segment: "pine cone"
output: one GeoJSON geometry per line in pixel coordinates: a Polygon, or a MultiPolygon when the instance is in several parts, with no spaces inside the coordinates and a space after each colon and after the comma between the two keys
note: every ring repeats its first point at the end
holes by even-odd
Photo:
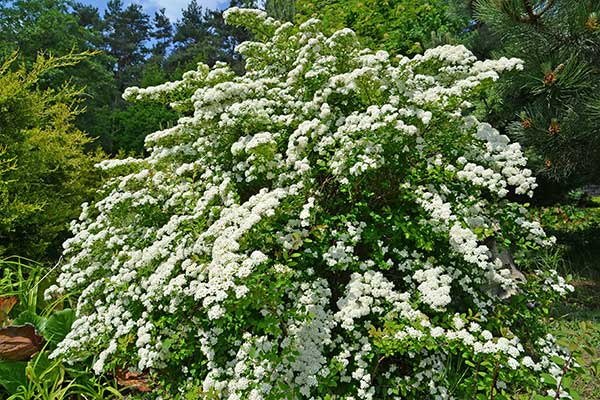
{"type": "Polygon", "coordinates": [[[554,135],[560,133],[561,128],[559,124],[556,120],[553,119],[550,124],[549,128],[548,129],[549,134],[553,136],[554,135]]]}
{"type": "Polygon", "coordinates": [[[599,25],[598,17],[596,13],[591,13],[588,18],[585,24],[586,28],[590,31],[592,31],[592,32],[597,30],[600,24],[599,25]]]}
{"type": "Polygon", "coordinates": [[[554,71],[549,71],[551,72],[547,72],[544,77],[544,83],[545,85],[549,85],[555,82],[556,78],[556,75],[554,71]]]}

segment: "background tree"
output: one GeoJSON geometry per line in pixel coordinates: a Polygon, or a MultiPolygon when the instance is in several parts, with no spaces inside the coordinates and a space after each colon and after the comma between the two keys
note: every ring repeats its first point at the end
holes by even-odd
{"type": "MultiPolygon", "coordinates": [[[[249,32],[242,28],[229,26],[224,23],[222,10],[208,10],[201,7],[196,0],[192,0],[182,12],[182,18],[175,24],[174,49],[167,62],[169,70],[173,72],[175,78],[187,70],[194,69],[199,61],[212,66],[216,61],[228,62],[236,72],[241,74],[243,70],[243,63],[240,56],[235,52],[235,47],[240,43],[251,38],[249,32]]],[[[259,2],[252,0],[231,0],[228,6],[242,8],[257,7],[259,2]]]]}
{"type": "Polygon", "coordinates": [[[117,87],[121,93],[125,88],[134,84],[138,75],[140,68],[150,50],[147,45],[148,40],[150,37],[151,25],[149,16],[143,12],[141,4],[131,4],[124,8],[122,0],[109,0],[104,17],[107,52],[114,57],[116,61],[114,68],[116,76],[117,87]]]}
{"type": "MultiPolygon", "coordinates": [[[[97,7],[95,7],[81,3],[74,3],[73,8],[74,13],[79,19],[79,24],[82,26],[91,30],[95,33],[100,32],[104,29],[104,23],[97,7]]],[[[96,40],[95,43],[99,43],[96,40]]]]}
{"type": "Polygon", "coordinates": [[[151,102],[147,102],[145,109],[139,106],[133,107],[125,103],[121,98],[124,88],[142,83],[157,84],[165,81],[168,77],[163,70],[164,58],[171,41],[172,25],[162,10],[156,13],[152,24],[149,15],[145,14],[139,4],[131,4],[125,8],[121,0],[113,0],[108,3],[101,25],[103,34],[102,46],[113,61],[109,68],[115,88],[109,101],[105,101],[94,111],[98,122],[90,126],[88,130],[92,135],[100,137],[104,149],[114,154],[120,150],[141,152],[145,135],[163,126],[167,126],[177,119],[177,114],[156,106],[151,102]],[[150,48],[150,38],[155,38],[154,46],[150,48]],[[129,128],[135,125],[139,127],[134,130],[129,128]]]}
{"type": "Polygon", "coordinates": [[[293,21],[296,13],[296,0],[266,0],[264,6],[265,11],[271,16],[276,19],[284,21],[293,21]]]}
{"type": "Polygon", "coordinates": [[[487,24],[477,18],[475,6],[477,0],[449,0],[448,5],[450,14],[466,23],[459,35],[460,42],[470,49],[479,59],[487,59],[492,58],[493,52],[501,46],[501,42],[500,37],[493,32],[487,24]]]}
{"type": "MultiPolygon", "coordinates": [[[[0,57],[5,58],[18,50],[18,60],[13,66],[23,63],[30,68],[36,62],[39,51],[59,57],[75,52],[94,51],[105,47],[101,31],[103,23],[96,8],[77,4],[72,5],[65,0],[20,0],[0,2],[0,57]]],[[[112,68],[114,61],[112,57],[104,52],[95,52],[93,56],[85,58],[77,64],[54,70],[40,76],[40,87],[59,89],[67,80],[83,90],[82,97],[85,110],[77,115],[75,123],[81,129],[101,138],[100,143],[104,142],[103,136],[107,129],[107,113],[102,112],[102,108],[118,95],[112,68]]]]}
{"type": "Polygon", "coordinates": [[[81,92],[70,85],[65,85],[58,89],[40,89],[43,78],[57,69],[74,66],[90,54],[70,55],[62,57],[39,57],[29,70],[24,66],[14,68],[17,58],[16,52],[0,66],[0,141],[2,172],[0,191],[0,255],[16,254],[39,260],[56,259],[65,238],[68,222],[78,216],[80,204],[89,199],[97,187],[100,177],[93,165],[101,159],[100,154],[93,155],[84,153],[84,148],[92,140],[73,125],[75,115],[81,111],[78,107],[81,92]]]}
{"type": "Polygon", "coordinates": [[[214,64],[218,50],[214,44],[207,20],[210,18],[210,14],[200,6],[196,0],[192,0],[185,9],[182,10],[182,18],[176,22],[174,35],[173,37],[174,49],[168,60],[169,66],[171,71],[177,71],[193,69],[194,65],[201,61],[214,64]]]}
{"type": "Polygon", "coordinates": [[[367,46],[374,48],[383,49],[393,53],[408,54],[421,53],[426,47],[443,42],[450,41],[452,37],[459,35],[468,24],[468,19],[463,15],[452,13],[447,0],[296,0],[296,7],[297,17],[300,22],[312,17],[321,19],[326,31],[333,31],[346,27],[353,29],[367,46]]]}
{"type": "Polygon", "coordinates": [[[150,36],[154,39],[154,44],[151,50],[153,57],[163,60],[172,41],[173,35],[173,26],[170,20],[165,14],[165,9],[163,8],[154,13],[153,24],[154,28],[150,36]]]}
{"type": "Polygon", "coordinates": [[[503,106],[500,117],[508,123],[508,131],[528,149],[530,162],[546,188],[546,196],[551,192],[557,193],[557,184],[564,189],[592,182],[597,182],[600,171],[600,78],[600,3],[593,0],[524,0],[510,1],[480,0],[475,5],[477,19],[487,25],[495,35],[501,39],[502,47],[496,51],[496,56],[507,55],[522,58],[525,62],[525,70],[506,83],[501,91],[503,106]]]}

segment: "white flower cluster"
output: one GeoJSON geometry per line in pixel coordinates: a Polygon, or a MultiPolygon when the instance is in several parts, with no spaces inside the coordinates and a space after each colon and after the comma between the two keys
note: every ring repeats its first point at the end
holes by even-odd
{"type": "Polygon", "coordinates": [[[413,278],[420,283],[417,288],[421,294],[422,298],[422,301],[431,306],[433,310],[441,311],[445,310],[445,308],[451,301],[450,293],[452,278],[448,275],[443,273],[443,271],[441,267],[432,268],[423,270],[419,270],[414,273],[413,278]]]}
{"type": "MultiPolygon", "coordinates": [[[[567,283],[563,277],[558,274],[556,270],[547,271],[548,276],[545,278],[544,283],[546,286],[543,288],[546,290],[555,292],[560,294],[565,295],[574,291],[573,285],[567,283]]],[[[540,275],[544,272],[541,271],[535,271],[540,275]]]]}
{"type": "Polygon", "coordinates": [[[339,232],[336,230],[332,230],[331,234],[336,238],[336,242],[328,250],[323,253],[322,257],[328,267],[336,267],[345,269],[350,264],[358,261],[358,258],[354,256],[354,245],[359,242],[362,231],[366,224],[362,221],[358,226],[354,226],[351,222],[347,222],[345,226],[346,230],[339,232]]]}
{"type": "MultiPolygon", "coordinates": [[[[181,388],[194,386],[219,399],[406,399],[392,388],[426,398],[453,399],[447,361],[462,354],[452,354],[448,342],[459,343],[465,351],[501,360],[502,368],[546,370],[554,365],[534,362],[538,355],[525,356],[519,338],[485,326],[503,300],[487,289],[501,277],[505,287],[520,283],[498,270],[498,262],[483,241],[492,235],[518,243],[521,238],[541,245],[549,242],[541,228],[523,213],[511,220],[515,206],[507,198],[508,191],[529,195],[536,186],[519,146],[475,118],[463,115],[471,94],[482,82],[498,79],[500,72],[522,68],[520,60],[479,61],[463,46],[442,46],[410,59],[362,49],[352,30],[344,29],[328,37],[320,32],[318,20],[310,20],[299,27],[273,20],[262,11],[231,9],[224,14],[228,21],[255,29],[259,41],[238,46],[246,61],[246,74],[238,77],[226,65],[200,66],[180,81],[145,89],[129,88],[123,97],[175,102],[184,115],[174,127],[151,134],[146,139],[148,158],[105,161],[97,165],[113,174],[96,202],[84,205],[80,218],[70,225],[74,236],[64,243],[66,261],[49,296],[78,291],[77,319],[72,330],[52,355],[76,359],[99,352],[93,368],[99,373],[126,359],[128,368],[181,371],[181,388]],[[457,314],[468,308],[478,319],[457,314]]],[[[565,293],[569,286],[557,277],[546,280],[547,293],[565,293]]],[[[538,346],[553,347],[550,340],[538,346]]]]}

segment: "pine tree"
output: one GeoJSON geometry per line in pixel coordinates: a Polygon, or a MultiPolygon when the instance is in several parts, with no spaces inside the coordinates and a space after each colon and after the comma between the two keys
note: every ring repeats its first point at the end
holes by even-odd
{"type": "Polygon", "coordinates": [[[192,0],[185,9],[182,10],[182,18],[176,22],[173,40],[175,48],[168,61],[170,70],[185,70],[189,68],[193,68],[193,65],[200,61],[210,63],[209,54],[215,52],[215,49],[211,48],[209,39],[211,35],[206,22],[206,13],[196,0],[192,0]]]}
{"type": "Polygon", "coordinates": [[[131,4],[124,8],[122,0],[109,0],[104,17],[106,26],[105,37],[109,52],[116,60],[115,69],[116,79],[120,91],[136,83],[137,75],[140,66],[144,61],[149,51],[147,46],[147,42],[150,37],[150,17],[143,12],[141,4],[131,4]]]}
{"type": "Polygon", "coordinates": [[[74,14],[79,18],[79,22],[80,26],[91,29],[95,31],[101,32],[104,28],[104,24],[99,12],[98,8],[93,6],[80,3],[75,3],[73,6],[74,14]]]}
{"type": "MultiPolygon", "coordinates": [[[[243,73],[243,63],[240,56],[235,52],[235,47],[240,43],[251,38],[249,32],[242,28],[233,27],[225,24],[222,10],[208,10],[201,7],[196,0],[192,0],[182,12],[182,17],[175,25],[175,33],[173,39],[175,49],[169,58],[168,63],[169,69],[181,72],[190,69],[195,69],[197,63],[202,62],[212,66],[218,61],[228,62],[237,73],[243,73]]],[[[230,0],[229,7],[249,8],[257,6],[257,2],[253,0],[230,0]]]]}
{"type": "Polygon", "coordinates": [[[531,163],[546,186],[559,184],[563,189],[599,180],[600,166],[600,63],[600,2],[593,0],[480,0],[475,6],[477,18],[491,29],[501,40],[502,46],[497,55],[508,55],[525,60],[525,70],[507,83],[501,92],[504,102],[504,117],[509,121],[508,132],[525,146],[529,153],[531,163]]]}
{"type": "MultiPolygon", "coordinates": [[[[207,22],[209,26],[209,30],[214,33],[213,40],[213,46],[218,49],[218,53],[216,61],[222,61],[227,63],[236,73],[241,74],[244,72],[244,63],[241,57],[235,50],[236,46],[244,41],[251,40],[252,36],[250,32],[244,28],[236,27],[226,24],[223,16],[223,12],[219,10],[211,10],[208,14],[207,22]]],[[[230,0],[229,7],[248,8],[258,8],[258,2],[254,0],[230,0]]]]}
{"type": "Polygon", "coordinates": [[[165,14],[165,9],[163,8],[156,12],[155,12],[153,20],[154,29],[151,35],[155,40],[155,43],[152,49],[152,55],[157,58],[162,59],[165,57],[167,49],[168,49],[172,42],[173,34],[173,26],[170,20],[165,14]]]}

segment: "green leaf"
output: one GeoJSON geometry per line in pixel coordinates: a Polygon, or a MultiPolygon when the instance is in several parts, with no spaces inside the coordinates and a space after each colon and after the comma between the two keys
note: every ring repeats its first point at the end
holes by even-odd
{"type": "Polygon", "coordinates": [[[542,373],[541,376],[544,380],[544,382],[550,385],[556,385],[557,383],[556,379],[551,375],[547,373],[542,373]]]}
{"type": "Polygon", "coordinates": [[[39,353],[32,359],[28,362],[26,370],[30,380],[38,382],[57,382],[61,381],[61,368],[60,361],[53,361],[48,358],[48,353],[44,351],[39,353]]]}
{"type": "Polygon", "coordinates": [[[19,325],[30,324],[34,326],[38,331],[42,332],[46,323],[46,318],[40,316],[30,311],[25,311],[20,314],[17,317],[13,322],[13,325],[19,325]]]}
{"type": "Polygon", "coordinates": [[[17,392],[19,386],[23,386],[27,384],[25,369],[27,363],[20,361],[14,361],[0,360],[0,385],[4,387],[8,392],[9,394],[13,394],[17,392]]]}
{"type": "Polygon", "coordinates": [[[564,359],[558,356],[553,356],[551,357],[551,361],[552,361],[557,364],[557,365],[562,366],[564,365],[565,361],[564,359]]]}
{"type": "Polygon", "coordinates": [[[63,340],[69,332],[73,323],[76,318],[74,309],[65,309],[64,310],[58,311],[52,314],[48,319],[43,330],[43,335],[48,342],[55,344],[63,340]]]}

